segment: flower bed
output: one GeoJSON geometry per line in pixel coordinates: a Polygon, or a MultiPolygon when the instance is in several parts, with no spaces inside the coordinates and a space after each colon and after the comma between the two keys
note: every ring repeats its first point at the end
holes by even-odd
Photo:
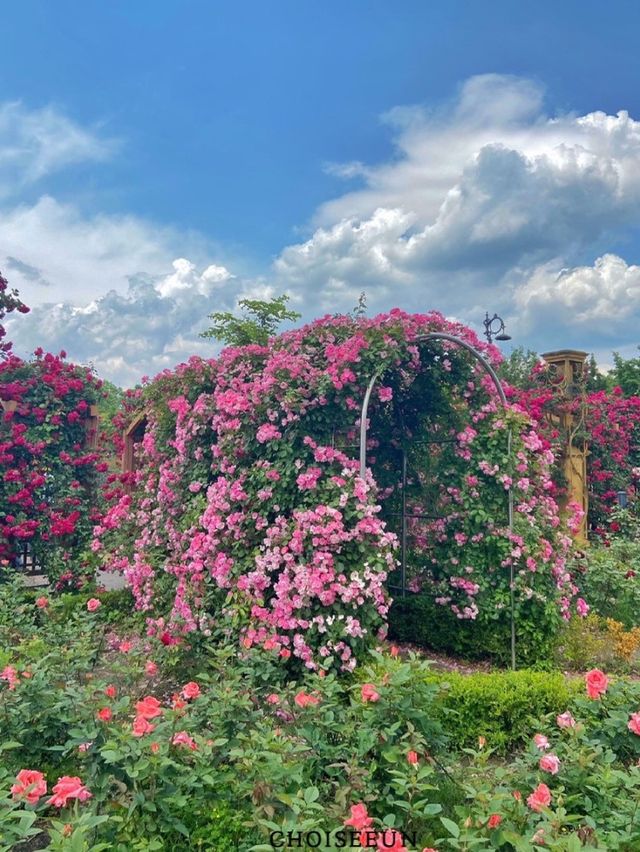
{"type": "Polygon", "coordinates": [[[21,594],[17,587],[0,587],[0,638],[6,650],[0,671],[0,848],[9,850],[31,836],[40,848],[67,850],[198,849],[274,850],[291,831],[303,849],[337,849],[352,829],[362,845],[405,852],[470,848],[536,850],[635,849],[640,839],[636,818],[636,792],[640,787],[640,685],[592,670],[578,688],[564,688],[558,675],[524,673],[452,678],[448,699],[423,660],[399,658],[393,648],[362,660],[361,679],[309,672],[295,682],[256,648],[241,650],[219,641],[193,647],[167,645],[135,634],[132,614],[114,628],[115,596],[87,595],[61,601],[21,594]],[[495,755],[513,725],[522,725],[523,744],[506,759],[495,755]],[[474,708],[493,722],[460,752],[463,716],[476,735],[482,724],[473,718],[474,708]],[[525,725],[525,704],[549,714],[525,725]],[[495,697],[506,712],[492,713],[495,697]],[[454,703],[462,710],[459,720],[451,716],[454,703]],[[512,712],[519,695],[523,706],[512,712]]]}

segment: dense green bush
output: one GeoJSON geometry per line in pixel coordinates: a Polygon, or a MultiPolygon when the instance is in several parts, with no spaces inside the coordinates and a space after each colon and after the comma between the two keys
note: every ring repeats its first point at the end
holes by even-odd
{"type": "Polygon", "coordinates": [[[489,673],[429,675],[429,680],[440,681],[442,688],[436,703],[436,709],[446,731],[451,746],[456,748],[475,747],[480,737],[484,737],[489,747],[501,753],[508,752],[522,746],[535,733],[541,716],[563,713],[583,684],[569,681],[560,673],[525,671],[505,671],[489,673]]]}
{"type": "MultiPolygon", "coordinates": [[[[429,594],[410,594],[405,597],[395,599],[389,615],[389,635],[392,640],[412,643],[422,647],[454,654],[469,659],[488,659],[499,665],[509,665],[511,660],[511,631],[510,614],[507,608],[490,616],[482,614],[474,621],[458,619],[448,608],[437,605],[429,594]]],[[[528,610],[528,601],[521,601],[518,605],[516,616],[516,654],[518,667],[527,666],[541,668],[549,667],[553,657],[555,630],[547,629],[528,610]]]]}

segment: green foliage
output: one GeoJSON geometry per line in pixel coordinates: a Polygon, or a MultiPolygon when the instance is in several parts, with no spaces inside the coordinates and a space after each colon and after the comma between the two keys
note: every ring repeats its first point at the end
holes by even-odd
{"type": "Polygon", "coordinates": [[[100,430],[107,439],[111,440],[117,429],[114,422],[121,409],[124,397],[124,392],[122,388],[107,380],[102,380],[101,394],[98,400],[98,407],[100,419],[100,430]]]}
{"type": "Polygon", "coordinates": [[[266,345],[283,321],[296,321],[302,315],[285,307],[290,297],[284,294],[269,300],[241,299],[238,304],[244,310],[240,318],[231,312],[215,312],[209,315],[209,319],[213,320],[212,326],[199,335],[204,338],[213,338],[231,346],[242,346],[250,344],[266,345]]]}
{"type": "Polygon", "coordinates": [[[627,397],[640,395],[640,357],[629,358],[625,359],[617,352],[613,352],[614,367],[610,372],[608,376],[611,386],[620,386],[624,394],[627,397]]]}
{"type": "Polygon", "coordinates": [[[479,737],[485,737],[489,747],[499,753],[509,753],[520,747],[536,733],[539,718],[548,714],[558,714],[565,711],[576,691],[577,687],[558,672],[551,673],[522,670],[471,674],[448,673],[437,678],[444,684],[436,705],[438,715],[442,720],[452,747],[460,749],[477,745],[479,737]]]}
{"type": "MultiPolygon", "coordinates": [[[[510,611],[506,605],[496,611],[481,611],[475,620],[460,620],[447,608],[437,604],[429,594],[418,593],[394,600],[389,617],[389,635],[391,639],[417,644],[423,647],[455,654],[468,659],[487,659],[499,665],[511,665],[511,628],[510,611]]],[[[552,659],[557,621],[556,613],[552,606],[546,608],[529,606],[527,601],[520,601],[516,611],[516,657],[518,666],[547,667],[552,659]]]]}
{"type": "Polygon", "coordinates": [[[515,348],[497,367],[497,372],[499,377],[513,387],[524,389],[529,389],[536,386],[534,380],[532,380],[532,371],[541,361],[540,357],[537,352],[520,346],[515,348]]]}
{"type": "Polygon", "coordinates": [[[575,560],[574,570],[576,569],[582,594],[594,612],[604,617],[615,619],[628,628],[640,625],[640,541],[615,536],[605,545],[599,545],[595,543],[575,560]]]}
{"type": "MultiPolygon", "coordinates": [[[[640,737],[628,726],[640,704],[640,684],[623,679],[611,683],[599,699],[588,699],[581,681],[568,681],[559,673],[520,671],[470,675],[432,672],[427,662],[374,653],[359,671],[359,680],[310,673],[291,683],[271,656],[258,648],[240,652],[218,640],[201,646],[152,646],[144,637],[130,636],[130,647],[120,649],[105,615],[124,609],[124,597],[111,592],[96,613],[70,606],[70,595],[39,608],[15,581],[0,587],[0,646],[9,649],[9,663],[17,680],[8,686],[6,670],[0,680],[0,852],[38,847],[64,852],[238,850],[238,852],[268,852],[271,833],[320,831],[334,839],[319,847],[327,851],[339,848],[338,832],[358,804],[378,840],[378,848],[391,848],[393,829],[403,830],[408,852],[431,848],[537,851],[539,848],[556,852],[611,849],[633,852],[640,844],[640,828],[635,823],[640,794],[640,737]],[[86,801],[58,808],[46,801],[60,775],[78,776],[92,794],[86,801]],[[9,793],[18,772],[27,767],[45,774],[49,791],[32,805],[9,793]],[[158,696],[161,710],[151,719],[153,730],[133,737],[132,721],[143,696],[158,696]],[[547,803],[535,810],[528,800],[541,783],[549,793],[547,803]],[[176,701],[188,675],[199,686],[199,694],[176,701]],[[160,667],[157,674],[146,671],[145,662],[152,655],[160,667]],[[544,767],[541,757],[557,760],[557,774],[544,767]],[[549,745],[537,746],[532,736],[543,733],[549,745]],[[112,718],[98,719],[98,710],[108,706],[112,718]],[[387,831],[388,846],[380,846],[381,832],[387,831]]],[[[300,849],[319,848],[301,841],[300,849]]]]}

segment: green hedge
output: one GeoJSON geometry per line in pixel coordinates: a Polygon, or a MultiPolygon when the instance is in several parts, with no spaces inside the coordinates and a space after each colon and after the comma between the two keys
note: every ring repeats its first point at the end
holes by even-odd
{"type": "Polygon", "coordinates": [[[457,673],[435,673],[428,675],[429,679],[443,684],[436,704],[443,726],[453,748],[477,747],[480,735],[486,738],[487,746],[503,753],[514,750],[530,739],[537,730],[537,721],[544,715],[561,713],[568,709],[577,692],[582,691],[582,683],[568,680],[561,672],[552,673],[523,670],[466,675],[457,673]]]}
{"type": "MultiPolygon", "coordinates": [[[[441,725],[449,747],[453,751],[465,748],[477,748],[479,736],[486,739],[488,747],[503,755],[524,746],[539,729],[540,719],[549,714],[556,716],[570,708],[575,697],[585,691],[582,679],[569,679],[560,672],[543,672],[527,670],[464,674],[456,672],[441,672],[426,668],[420,676],[426,682],[440,686],[433,704],[428,709],[441,725]]],[[[391,665],[387,660],[384,667],[380,667],[380,680],[391,665]]],[[[371,677],[371,670],[367,676],[363,671],[361,678],[371,677]]]]}

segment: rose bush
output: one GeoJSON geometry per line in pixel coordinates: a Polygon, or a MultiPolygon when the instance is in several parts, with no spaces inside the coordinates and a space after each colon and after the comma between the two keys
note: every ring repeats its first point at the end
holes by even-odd
{"type": "Polygon", "coordinates": [[[73,582],[76,574],[83,574],[79,555],[90,539],[92,528],[99,519],[100,483],[107,466],[99,453],[89,449],[90,407],[98,402],[101,384],[92,371],[69,363],[60,355],[45,354],[37,350],[34,360],[27,362],[10,353],[0,363],[0,399],[4,405],[0,422],[0,561],[12,561],[24,543],[28,543],[36,560],[45,567],[50,579],[73,582]]]}
{"type": "Polygon", "coordinates": [[[106,618],[106,604],[93,612],[86,609],[87,595],[79,596],[71,618],[64,617],[64,602],[56,597],[45,610],[33,598],[4,587],[0,592],[4,615],[2,639],[14,638],[4,662],[15,672],[11,680],[0,680],[0,849],[12,849],[22,840],[36,837],[37,848],[91,850],[233,849],[262,852],[274,847],[271,837],[309,837],[298,848],[344,849],[345,832],[366,833],[368,848],[413,852],[478,848],[572,852],[579,849],[634,850],[640,839],[636,815],[640,781],[640,688],[638,683],[591,671],[574,694],[533,727],[528,744],[506,758],[496,755],[492,729],[462,754],[446,749],[447,726],[452,710],[438,718],[439,686],[430,682],[429,665],[415,657],[378,653],[363,662],[362,680],[307,672],[295,681],[258,650],[213,641],[200,653],[185,646],[163,646],[135,633],[135,615],[120,623],[117,636],[106,618]],[[149,653],[155,656],[156,671],[148,672],[149,653]],[[136,718],[148,723],[144,731],[135,731],[136,718]]]}
{"type": "Polygon", "coordinates": [[[565,564],[571,540],[561,525],[549,472],[552,456],[520,409],[501,410],[493,386],[466,351],[446,341],[421,341],[421,335],[436,331],[457,335],[496,361],[498,351],[480,342],[472,331],[435,313],[415,316],[396,311],[368,320],[333,316],[275,338],[268,344],[226,349],[217,360],[192,359],[129,397],[130,413],[146,412],[147,428],[137,452],[137,471],[109,480],[110,509],[95,530],[93,546],[106,567],[123,573],[135,594],[138,607],[149,614],[149,633],[171,643],[196,630],[208,632],[216,620],[237,634],[245,646],[257,646],[311,669],[352,669],[360,651],[383,635],[389,603],[384,584],[396,564],[397,505],[404,499],[399,486],[399,459],[404,448],[411,469],[404,498],[412,515],[409,581],[458,619],[506,623],[510,596],[510,572],[514,573],[518,619],[548,635],[576,604],[577,591],[565,564]],[[361,481],[354,447],[361,402],[372,375],[381,377],[369,412],[369,473],[361,481]],[[514,492],[515,522],[513,533],[507,527],[507,489],[514,492]]]}

